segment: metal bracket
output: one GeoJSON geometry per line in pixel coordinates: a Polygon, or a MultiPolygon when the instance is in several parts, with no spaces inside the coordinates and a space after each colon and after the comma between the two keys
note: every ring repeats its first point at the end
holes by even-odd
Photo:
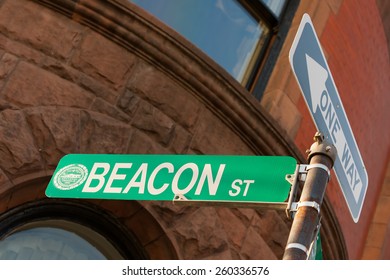
{"type": "Polygon", "coordinates": [[[313,201],[301,201],[303,202],[292,203],[291,207],[290,212],[295,212],[301,207],[311,207],[317,210],[318,213],[320,213],[320,206],[317,202],[313,201]]]}
{"type": "Polygon", "coordinates": [[[306,170],[309,170],[315,168],[319,168],[325,170],[328,174],[328,182],[330,179],[330,170],[326,165],[317,163],[318,164],[309,164],[306,168],[306,170]]]}
{"type": "Polygon", "coordinates": [[[178,201],[188,201],[188,199],[182,194],[175,194],[173,200],[173,202],[178,201]]]}
{"type": "MultiPolygon", "coordinates": [[[[297,210],[293,210],[293,206],[294,208],[296,204],[295,202],[298,189],[299,182],[305,182],[307,176],[308,168],[309,164],[298,164],[297,166],[294,174],[290,174],[286,175],[286,180],[292,185],[288,202],[286,210],[286,214],[288,218],[292,219],[293,217],[293,213],[297,210]]],[[[314,168],[314,166],[311,167],[314,168]]]]}
{"type": "Polygon", "coordinates": [[[330,169],[326,165],[317,163],[318,164],[298,164],[295,173],[286,175],[286,180],[292,185],[288,202],[286,212],[288,218],[292,219],[294,215],[298,208],[302,206],[307,206],[315,208],[320,214],[319,204],[313,201],[311,202],[294,202],[298,187],[298,182],[305,182],[306,180],[307,174],[309,170],[315,168],[319,168],[325,170],[328,174],[328,182],[330,178],[330,169]]]}
{"type": "Polygon", "coordinates": [[[303,244],[297,243],[291,243],[287,244],[287,245],[285,249],[287,250],[288,249],[298,249],[302,251],[306,254],[307,257],[308,255],[308,251],[309,251],[303,244]]]}
{"type": "Polygon", "coordinates": [[[286,210],[286,214],[288,218],[292,218],[290,215],[290,209],[292,204],[296,197],[298,188],[298,181],[300,165],[297,164],[294,174],[290,174],[286,175],[286,180],[291,184],[291,188],[287,205],[286,210]]]}
{"type": "Polygon", "coordinates": [[[306,168],[310,165],[304,164],[299,164],[298,163],[297,168],[294,174],[287,174],[286,176],[286,180],[292,185],[294,185],[296,177],[300,182],[305,182],[308,169],[306,168]]]}
{"type": "MultiPolygon", "coordinates": [[[[316,168],[320,168],[324,170],[328,173],[328,182],[330,178],[330,170],[326,165],[317,163],[318,164],[299,164],[298,167],[298,180],[301,182],[305,182],[306,180],[307,174],[310,169],[316,168]]],[[[288,174],[286,175],[286,179],[290,184],[294,184],[295,176],[296,178],[296,173],[294,174],[288,174]]]]}

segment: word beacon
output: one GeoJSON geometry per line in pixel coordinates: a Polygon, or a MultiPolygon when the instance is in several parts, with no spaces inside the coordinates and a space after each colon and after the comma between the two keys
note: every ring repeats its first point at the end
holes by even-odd
{"type": "Polygon", "coordinates": [[[57,167],[46,190],[46,195],[50,197],[143,200],[173,200],[176,195],[191,200],[218,201],[265,202],[282,202],[286,200],[290,190],[290,184],[285,178],[287,174],[293,174],[296,167],[296,159],[289,157],[263,156],[225,156],[215,155],[211,156],[195,155],[118,155],[96,154],[71,154],[62,158],[57,167]]]}

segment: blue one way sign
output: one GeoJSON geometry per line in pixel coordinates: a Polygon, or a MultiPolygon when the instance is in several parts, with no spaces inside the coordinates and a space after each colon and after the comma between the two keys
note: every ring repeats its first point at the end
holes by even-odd
{"type": "Polygon", "coordinates": [[[334,167],[335,172],[354,221],[357,223],[361,212],[368,185],[368,176],[356,142],[342,104],[335,84],[318,39],[309,15],[305,14],[302,20],[290,50],[289,57],[291,66],[296,77],[310,112],[317,127],[318,131],[322,132],[328,140],[336,146],[338,155],[334,167]]]}

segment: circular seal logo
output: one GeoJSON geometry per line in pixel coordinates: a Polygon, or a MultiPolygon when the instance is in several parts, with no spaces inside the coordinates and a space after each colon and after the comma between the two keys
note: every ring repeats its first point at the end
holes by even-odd
{"type": "Polygon", "coordinates": [[[88,170],[87,169],[84,165],[80,164],[70,164],[60,169],[56,174],[54,178],[54,184],[58,189],[63,190],[70,190],[75,188],[81,185],[86,179],[88,174],[88,170]]]}

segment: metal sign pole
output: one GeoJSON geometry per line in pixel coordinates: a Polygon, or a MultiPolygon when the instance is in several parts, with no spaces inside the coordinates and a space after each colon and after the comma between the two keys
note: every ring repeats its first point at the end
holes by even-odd
{"type": "Polygon", "coordinates": [[[306,260],[310,254],[311,243],[315,239],[318,229],[320,214],[320,207],[322,203],[328,181],[330,177],[330,170],[332,169],[337,153],[335,146],[326,141],[321,133],[317,132],[313,139],[315,140],[310,149],[308,159],[307,174],[300,199],[296,206],[296,211],[283,257],[284,260],[306,260]]]}

